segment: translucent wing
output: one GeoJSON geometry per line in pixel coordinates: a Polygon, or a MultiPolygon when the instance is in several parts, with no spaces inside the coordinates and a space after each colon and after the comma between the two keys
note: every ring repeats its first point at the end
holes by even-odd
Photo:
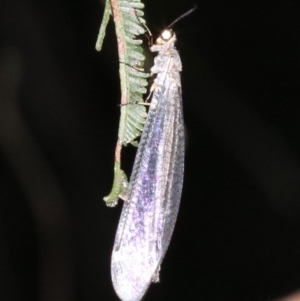
{"type": "MultiPolygon", "coordinates": [[[[182,108],[181,90],[178,71],[169,72],[174,64],[174,58],[170,57],[164,63],[165,71],[159,74],[156,80],[157,86],[153,95],[149,112],[137,153],[130,181],[128,193],[128,200],[124,204],[117,232],[113,251],[111,268],[113,285],[122,301],[136,301],[141,299],[151,282],[156,280],[161,262],[168,247],[177,217],[181,195],[183,179],[184,157],[184,130],[182,108]]],[[[175,49],[176,58],[182,66],[177,52],[175,49]]]]}

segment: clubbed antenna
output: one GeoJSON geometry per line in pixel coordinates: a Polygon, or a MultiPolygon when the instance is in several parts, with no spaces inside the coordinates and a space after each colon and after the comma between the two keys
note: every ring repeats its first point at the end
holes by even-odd
{"type": "Polygon", "coordinates": [[[182,15],[180,16],[167,27],[167,28],[171,28],[173,25],[179,21],[192,13],[197,9],[197,5],[194,5],[194,7],[182,15]]]}

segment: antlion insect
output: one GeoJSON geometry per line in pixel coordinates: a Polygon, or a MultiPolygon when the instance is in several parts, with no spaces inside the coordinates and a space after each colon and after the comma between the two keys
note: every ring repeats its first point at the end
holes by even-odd
{"type": "MultiPolygon", "coordinates": [[[[117,231],[112,256],[111,268],[113,287],[122,301],[138,301],[143,297],[151,282],[158,282],[160,265],[168,248],[178,214],[183,182],[184,160],[184,127],[182,105],[180,72],[182,68],[181,60],[175,47],[176,35],[171,29],[165,29],[150,50],[159,53],[154,60],[154,65],[151,69],[152,74],[158,74],[151,88],[152,98],[146,122],[136,155],[127,195],[127,200],[124,204],[117,231]]],[[[175,21],[171,25],[196,9],[194,8],[175,21]]]]}

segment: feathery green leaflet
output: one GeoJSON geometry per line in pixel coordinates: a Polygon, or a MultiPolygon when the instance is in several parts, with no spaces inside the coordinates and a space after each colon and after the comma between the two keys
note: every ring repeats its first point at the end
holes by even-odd
{"type": "Polygon", "coordinates": [[[119,62],[119,70],[121,85],[121,112],[115,156],[114,175],[113,187],[109,195],[103,198],[108,206],[116,206],[119,197],[126,196],[127,178],[121,167],[121,154],[122,146],[127,146],[127,144],[138,145],[137,138],[141,135],[147,115],[145,106],[143,104],[143,96],[146,92],[148,74],[144,72],[143,67],[145,58],[143,54],[143,50],[141,46],[142,40],[135,37],[145,33],[146,29],[143,25],[145,21],[142,17],[144,14],[142,10],[145,5],[139,0],[106,0],[105,9],[96,44],[96,50],[101,50],[107,24],[111,14],[114,20],[118,44],[119,62]]]}

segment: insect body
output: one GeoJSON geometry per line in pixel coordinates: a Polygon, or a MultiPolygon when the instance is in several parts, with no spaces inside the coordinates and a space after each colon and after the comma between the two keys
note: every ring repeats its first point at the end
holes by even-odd
{"type": "Polygon", "coordinates": [[[124,301],[140,301],[150,284],[159,280],[159,271],[161,263],[169,245],[177,217],[182,189],[184,165],[184,129],[182,107],[180,72],[182,68],[180,57],[174,45],[177,36],[168,28],[161,35],[150,49],[153,52],[159,52],[154,61],[151,73],[158,74],[151,89],[153,94],[145,126],[139,145],[128,189],[127,200],[124,204],[115,240],[112,256],[111,269],[113,285],[120,299],[124,301]]]}

